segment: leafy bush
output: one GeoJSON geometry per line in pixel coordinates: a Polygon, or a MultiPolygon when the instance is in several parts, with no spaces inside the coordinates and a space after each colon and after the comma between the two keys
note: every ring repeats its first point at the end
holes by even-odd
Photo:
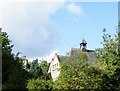
{"type": "Polygon", "coordinates": [[[52,86],[53,83],[52,80],[46,80],[39,78],[35,79],[33,79],[29,80],[27,86],[28,90],[32,90],[30,89],[34,90],[47,91],[51,91],[53,87],[52,86]]]}

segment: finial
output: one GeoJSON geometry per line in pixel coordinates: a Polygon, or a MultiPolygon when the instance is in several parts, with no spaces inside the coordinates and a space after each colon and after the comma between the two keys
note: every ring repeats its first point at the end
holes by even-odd
{"type": "Polygon", "coordinates": [[[84,38],[84,33],[83,35],[83,40],[84,38]]]}

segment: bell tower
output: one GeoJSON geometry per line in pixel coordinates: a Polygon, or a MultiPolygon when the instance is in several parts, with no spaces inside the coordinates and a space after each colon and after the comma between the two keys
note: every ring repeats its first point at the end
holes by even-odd
{"type": "Polygon", "coordinates": [[[80,49],[84,52],[88,51],[87,50],[87,41],[86,43],[85,39],[82,39],[80,43],[80,49]]]}

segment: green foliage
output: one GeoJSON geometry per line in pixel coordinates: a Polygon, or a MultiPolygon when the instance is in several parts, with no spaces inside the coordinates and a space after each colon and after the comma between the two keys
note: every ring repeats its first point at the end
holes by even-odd
{"type": "Polygon", "coordinates": [[[12,50],[13,46],[11,43],[11,39],[10,41],[9,37],[6,32],[0,32],[0,34],[2,42],[2,52],[3,54],[8,56],[11,55],[12,50]]]}
{"type": "Polygon", "coordinates": [[[102,78],[102,84],[103,82],[102,87],[104,89],[113,89],[117,91],[118,90],[120,90],[120,66],[119,51],[118,53],[119,49],[119,39],[120,33],[117,34],[119,35],[115,35],[114,38],[110,38],[112,37],[106,33],[106,29],[104,29],[103,34],[104,32],[103,39],[103,43],[102,41],[103,48],[97,50],[98,65],[100,63],[104,63],[104,72],[102,78]]]}
{"type": "Polygon", "coordinates": [[[21,67],[20,68],[18,64],[15,65],[14,66],[16,66],[16,67],[13,67],[11,68],[11,73],[8,75],[8,80],[5,82],[5,84],[3,84],[3,89],[26,89],[27,84],[26,84],[27,83],[27,79],[29,79],[29,74],[25,71],[24,70],[21,70],[21,67]],[[16,68],[17,67],[17,68],[16,68]]]}
{"type": "Polygon", "coordinates": [[[2,41],[2,86],[3,90],[6,89],[25,89],[28,77],[29,77],[29,75],[26,71],[22,69],[22,66],[20,62],[19,61],[18,53],[17,55],[14,55],[12,52],[13,45],[11,43],[11,39],[10,41],[9,37],[6,32],[0,32],[0,36],[2,41]]]}
{"type": "Polygon", "coordinates": [[[77,57],[78,55],[78,59],[77,60],[73,60],[69,57],[65,57],[67,58],[61,63],[60,73],[61,72],[57,80],[55,80],[54,85],[54,89],[64,90],[68,89],[66,90],[72,90],[87,89],[96,89],[100,88],[101,79],[101,75],[100,70],[96,69],[96,68],[89,65],[88,63],[88,59],[86,54],[79,51],[77,57]]]}
{"type": "Polygon", "coordinates": [[[38,63],[38,60],[34,60],[31,65],[30,69],[30,73],[33,74],[33,78],[28,80],[27,87],[28,90],[35,89],[33,90],[47,91],[51,91],[53,87],[53,84],[50,74],[47,73],[48,69],[50,64],[48,63],[46,62],[48,61],[43,60],[42,59],[40,63],[38,63]]]}
{"type": "Polygon", "coordinates": [[[117,34],[119,35],[114,35],[113,39],[110,34],[109,36],[106,32],[106,29],[104,29],[103,32],[104,33],[102,37],[103,39],[103,43],[102,41],[103,48],[100,48],[96,50],[97,57],[97,61],[94,63],[90,65],[88,64],[87,59],[88,61],[87,56],[83,53],[78,53],[78,55],[76,55],[78,59],[76,60],[74,60],[70,57],[66,57],[66,59],[61,64],[60,72],[61,72],[57,80],[55,80],[54,85],[54,90],[57,89],[64,90],[68,89],[69,90],[89,89],[91,90],[94,89],[104,90],[109,89],[109,90],[111,89],[117,91],[119,91],[120,89],[120,57],[119,59],[120,51],[119,53],[120,47],[120,43],[119,45],[120,37],[120,33],[117,34]]]}
{"type": "Polygon", "coordinates": [[[38,79],[33,79],[29,80],[27,86],[28,90],[32,91],[31,90],[31,89],[35,90],[44,91],[51,91],[53,87],[52,86],[53,83],[52,80],[45,80],[41,78],[36,78],[38,79]]]}
{"type": "Polygon", "coordinates": [[[40,67],[46,71],[48,71],[50,64],[51,63],[49,63],[45,60],[40,60],[40,67]]]}
{"type": "Polygon", "coordinates": [[[6,82],[8,79],[8,74],[10,73],[8,69],[8,67],[9,69],[11,65],[8,64],[12,64],[13,56],[13,54],[11,53],[13,45],[10,44],[11,41],[8,39],[8,37],[7,33],[3,32],[0,32],[1,39],[2,43],[2,62],[3,60],[2,65],[2,70],[3,74],[2,72],[3,77],[2,75],[3,79],[2,77],[2,83],[6,82]],[[11,61],[8,61],[9,60],[11,61]]]}
{"type": "Polygon", "coordinates": [[[10,44],[11,40],[8,39],[8,36],[6,32],[0,32],[0,35],[2,43],[2,60],[4,60],[2,63],[2,73],[3,71],[2,75],[3,79],[2,77],[2,83],[6,82],[8,78],[8,74],[10,73],[8,69],[8,67],[9,69],[11,65],[8,64],[12,64],[12,61],[7,61],[9,60],[13,60],[13,56],[11,52],[12,50],[13,45],[10,44]]]}
{"type": "Polygon", "coordinates": [[[53,82],[52,81],[50,76],[47,72],[50,64],[46,61],[42,59],[40,64],[39,65],[38,60],[33,60],[32,64],[31,62],[30,64],[30,68],[29,72],[23,69],[23,67],[21,63],[21,58],[18,57],[19,53],[16,54],[16,55],[12,53],[12,50],[13,46],[9,37],[6,32],[0,32],[0,36],[2,43],[2,45],[0,44],[2,47],[2,79],[3,89],[26,89],[30,90],[32,89],[36,89],[44,91],[44,90],[48,91],[55,90],[73,90],[88,89],[92,90],[99,89],[103,90],[110,89],[117,91],[119,91],[120,89],[120,41],[120,32],[112,38],[111,35],[106,34],[106,29],[104,29],[103,32],[104,33],[102,37],[103,39],[103,43],[102,41],[103,48],[100,48],[96,50],[97,57],[97,61],[95,63],[91,64],[88,63],[88,59],[86,54],[80,51],[75,55],[74,60],[72,57],[66,56],[65,60],[60,64],[61,68],[58,70],[60,70],[60,74],[58,78],[58,79],[53,82]]]}
{"type": "Polygon", "coordinates": [[[49,63],[45,60],[41,59],[43,60],[40,60],[40,64],[39,64],[42,69],[43,76],[41,77],[46,80],[47,80],[51,79],[51,75],[47,73],[49,72],[48,71],[50,64],[51,63],[49,63]]]}
{"type": "Polygon", "coordinates": [[[35,60],[34,59],[31,65],[30,70],[29,69],[30,74],[32,74],[34,78],[37,78],[43,75],[42,70],[43,69],[39,66],[38,59],[35,60]]]}

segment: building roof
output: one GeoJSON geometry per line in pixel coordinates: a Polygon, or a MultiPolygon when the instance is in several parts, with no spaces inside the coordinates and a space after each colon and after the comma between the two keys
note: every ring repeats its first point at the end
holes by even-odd
{"type": "Polygon", "coordinates": [[[61,55],[57,55],[59,60],[60,61],[64,61],[65,57],[66,56],[61,55]]]}
{"type": "Polygon", "coordinates": [[[71,48],[70,53],[69,51],[70,55],[71,56],[76,55],[76,53],[81,49],[79,48],[71,48]]]}
{"type": "MultiPolygon", "coordinates": [[[[81,51],[81,52],[83,51],[79,48],[71,48],[71,49],[68,55],[69,56],[74,60],[76,60],[78,56],[78,52],[81,51]]],[[[91,63],[96,60],[96,56],[94,50],[86,50],[88,51],[84,52],[84,54],[85,52],[88,57],[89,64],[90,63],[91,63]]],[[[65,57],[66,56],[61,55],[57,55],[60,62],[63,61],[64,61],[65,57]]]]}
{"type": "Polygon", "coordinates": [[[77,55],[80,50],[80,48],[71,48],[70,53],[69,51],[69,56],[74,60],[78,59],[77,58],[77,55]]]}
{"type": "Polygon", "coordinates": [[[87,53],[89,63],[93,63],[96,59],[96,55],[95,52],[86,52],[86,55],[87,53]]]}

